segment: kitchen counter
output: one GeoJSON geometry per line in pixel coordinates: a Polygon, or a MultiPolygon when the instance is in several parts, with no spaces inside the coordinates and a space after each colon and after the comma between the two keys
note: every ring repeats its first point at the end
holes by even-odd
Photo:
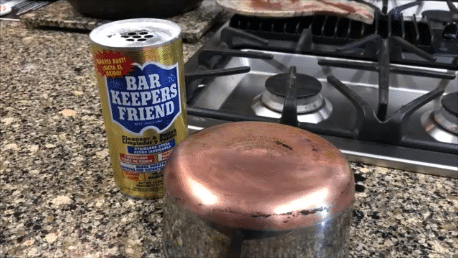
{"type": "MultiPolygon", "coordinates": [[[[113,180],[100,104],[93,71],[88,35],[55,31],[29,30],[19,23],[2,21],[0,43],[0,165],[0,257],[163,257],[161,251],[162,221],[162,201],[134,199],[119,192],[113,180]]],[[[458,180],[359,164],[352,164],[356,181],[356,195],[351,232],[351,257],[458,257],[458,180]]],[[[202,39],[198,44],[184,44],[185,59],[189,58],[202,44],[202,39]]]]}
{"type": "MultiPolygon", "coordinates": [[[[22,15],[19,19],[29,28],[55,28],[70,30],[77,30],[81,32],[90,31],[94,28],[111,21],[86,17],[77,12],[67,0],[60,0],[36,11],[22,15]]],[[[181,26],[183,41],[196,43],[200,38],[212,25],[220,20],[225,15],[220,7],[212,0],[205,0],[198,8],[184,14],[169,18],[167,19],[181,26]]]]}

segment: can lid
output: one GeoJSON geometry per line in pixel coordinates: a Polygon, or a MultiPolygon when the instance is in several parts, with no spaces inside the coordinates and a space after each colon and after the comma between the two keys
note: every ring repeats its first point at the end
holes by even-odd
{"type": "Polygon", "coordinates": [[[190,136],[179,144],[164,170],[164,179],[166,194],[175,200],[178,205],[190,210],[201,217],[224,227],[258,230],[289,230],[319,223],[338,215],[350,208],[354,197],[354,177],[348,162],[340,151],[325,139],[301,129],[279,124],[256,122],[238,122],[225,124],[209,128],[190,136]]]}
{"type": "Polygon", "coordinates": [[[100,46],[118,49],[142,49],[148,47],[158,47],[174,41],[180,37],[181,33],[181,28],[175,23],[167,20],[148,18],[142,18],[140,19],[130,19],[111,22],[100,26],[91,31],[89,37],[92,42],[100,46]]]}

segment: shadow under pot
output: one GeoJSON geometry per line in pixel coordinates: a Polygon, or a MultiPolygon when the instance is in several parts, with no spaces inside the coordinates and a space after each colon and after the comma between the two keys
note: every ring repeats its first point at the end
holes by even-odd
{"type": "Polygon", "coordinates": [[[113,20],[116,19],[141,18],[165,18],[179,15],[192,10],[200,6],[203,0],[68,0],[69,3],[80,13],[85,16],[96,18],[113,20]]]}
{"type": "Polygon", "coordinates": [[[354,180],[353,173],[343,154],[329,142],[316,135],[301,129],[279,124],[256,122],[237,122],[211,127],[190,136],[179,144],[164,170],[164,183],[165,189],[163,244],[165,257],[347,257],[349,252],[349,233],[354,195],[354,180]]]}

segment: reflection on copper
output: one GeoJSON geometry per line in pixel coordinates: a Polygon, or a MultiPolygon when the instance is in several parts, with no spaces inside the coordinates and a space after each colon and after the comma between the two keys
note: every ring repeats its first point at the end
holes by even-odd
{"type": "MultiPolygon", "coordinates": [[[[283,205],[279,205],[279,206],[275,208],[274,213],[279,214],[284,214],[293,211],[298,211],[303,210],[304,207],[318,207],[325,203],[326,203],[326,199],[328,198],[329,190],[325,188],[318,190],[309,194],[298,199],[293,200],[283,205]]],[[[324,208],[324,212],[328,212],[325,210],[324,208]]]]}
{"type": "Polygon", "coordinates": [[[193,190],[191,192],[194,197],[195,198],[199,200],[203,205],[213,205],[217,203],[218,201],[218,196],[214,195],[211,191],[211,190],[207,188],[203,185],[191,179],[189,181],[188,179],[189,188],[193,190]]]}
{"type": "Polygon", "coordinates": [[[322,222],[323,217],[338,215],[350,207],[354,197],[354,183],[353,174],[343,154],[330,143],[318,136],[304,130],[283,125],[258,122],[236,122],[208,128],[185,139],[175,150],[164,171],[164,182],[167,193],[177,200],[178,204],[209,220],[231,228],[286,230],[322,222]]]}

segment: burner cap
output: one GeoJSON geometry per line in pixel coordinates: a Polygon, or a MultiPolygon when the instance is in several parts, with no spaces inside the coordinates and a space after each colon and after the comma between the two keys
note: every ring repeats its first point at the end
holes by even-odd
{"type": "MultiPolygon", "coordinates": [[[[296,74],[296,88],[297,98],[307,98],[315,96],[319,94],[322,88],[321,83],[314,77],[302,74],[296,74]]],[[[289,73],[282,73],[284,74],[279,74],[269,77],[266,81],[265,85],[267,90],[273,94],[278,95],[276,96],[286,97],[288,87],[287,84],[289,73]]]]}
{"type": "Polygon", "coordinates": [[[441,102],[444,109],[456,116],[458,116],[458,92],[454,92],[446,95],[443,97],[441,102]]]}

